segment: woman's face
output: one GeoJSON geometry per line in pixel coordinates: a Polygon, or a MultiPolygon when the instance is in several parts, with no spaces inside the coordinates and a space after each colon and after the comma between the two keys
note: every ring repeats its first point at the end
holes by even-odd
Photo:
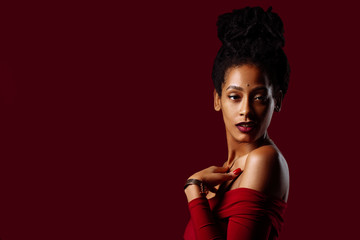
{"type": "Polygon", "coordinates": [[[240,66],[229,68],[225,75],[225,80],[222,87],[222,93],[221,98],[215,91],[215,97],[214,106],[217,111],[222,110],[223,117],[226,129],[227,137],[231,137],[237,142],[246,142],[251,143],[265,136],[266,131],[271,121],[276,99],[280,107],[282,95],[280,91],[277,97],[273,96],[273,88],[269,80],[256,66],[248,64],[240,66]]]}

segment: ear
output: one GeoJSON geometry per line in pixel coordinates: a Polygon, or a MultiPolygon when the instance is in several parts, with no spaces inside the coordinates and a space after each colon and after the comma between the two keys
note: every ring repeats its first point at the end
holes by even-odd
{"type": "Polygon", "coordinates": [[[218,94],[214,88],[214,108],[216,111],[220,111],[221,109],[221,102],[220,100],[221,98],[218,94]]]}
{"type": "Polygon", "coordinates": [[[276,112],[280,112],[282,104],[283,96],[283,94],[281,90],[279,90],[275,96],[274,98],[275,100],[275,110],[276,112]]]}

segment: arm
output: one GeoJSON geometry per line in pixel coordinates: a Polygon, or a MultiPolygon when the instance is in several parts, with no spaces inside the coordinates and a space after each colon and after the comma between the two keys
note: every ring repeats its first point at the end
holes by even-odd
{"type": "MultiPolygon", "coordinates": [[[[231,180],[235,178],[240,174],[241,170],[240,168],[235,170],[232,172],[228,172],[229,168],[227,167],[220,167],[212,166],[208,168],[207,168],[192,175],[189,179],[196,179],[201,181],[205,183],[209,190],[213,192],[216,192],[215,186],[216,186],[226,181],[231,180]]],[[[193,200],[194,199],[201,197],[201,195],[199,189],[196,185],[190,185],[185,189],[185,193],[189,202],[193,200]]]]}
{"type": "Polygon", "coordinates": [[[189,203],[189,208],[195,232],[199,240],[226,240],[224,239],[233,240],[263,240],[268,239],[272,225],[271,221],[267,216],[262,202],[258,200],[256,196],[253,196],[254,200],[250,203],[245,201],[241,202],[231,210],[232,214],[229,218],[226,233],[224,233],[214,218],[210,209],[207,199],[203,198],[199,198],[195,199],[189,203]]]}
{"type": "MultiPolygon", "coordinates": [[[[258,150],[254,150],[248,157],[240,184],[239,185],[240,188],[249,188],[263,193],[267,193],[271,191],[271,186],[273,182],[273,178],[276,178],[279,166],[278,155],[276,151],[270,147],[266,147],[258,150]]],[[[242,212],[236,213],[229,218],[227,233],[227,239],[235,240],[236,239],[267,239],[271,228],[271,223],[266,216],[265,211],[260,208],[257,212],[251,213],[253,218],[250,217],[242,212]]],[[[191,193],[199,192],[198,186],[191,186],[194,188],[187,193],[188,199],[190,199],[189,207],[192,219],[194,223],[196,232],[200,240],[201,239],[225,239],[225,236],[220,232],[211,212],[206,199],[200,200],[200,193],[197,197],[191,198],[191,193]]],[[[206,174],[201,176],[206,179],[206,174]]]]}
{"type": "MultiPolygon", "coordinates": [[[[195,228],[196,234],[200,239],[207,240],[224,239],[219,229],[215,220],[212,215],[208,201],[205,197],[200,194],[200,187],[196,185],[189,185],[185,190],[186,195],[189,203],[189,208],[192,220],[194,224],[195,228]]],[[[191,176],[189,179],[195,179],[203,181],[209,189],[211,191],[215,191],[214,185],[215,186],[229,180],[236,178],[240,173],[239,169],[236,171],[228,173],[229,168],[225,167],[217,167],[213,166],[198,172],[191,176]]]]}

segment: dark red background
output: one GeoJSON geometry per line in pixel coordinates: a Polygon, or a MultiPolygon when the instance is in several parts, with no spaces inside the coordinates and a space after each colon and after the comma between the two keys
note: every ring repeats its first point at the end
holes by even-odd
{"type": "Polygon", "coordinates": [[[252,1],[147,1],[128,3],[105,2],[39,1],[0,3],[0,140],[0,238],[4,240],[43,239],[181,239],[188,216],[186,200],[182,188],[187,176],[210,165],[220,165],[226,158],[225,133],[220,113],[213,111],[211,73],[212,63],[220,44],[216,36],[216,19],[219,14],[249,5],[272,6],[285,22],[286,51],[292,68],[291,82],[281,113],[275,115],[269,133],[288,161],[291,174],[291,188],[282,239],[350,239],[358,233],[359,199],[356,188],[358,160],[356,149],[358,141],[358,58],[359,54],[358,7],[348,0],[338,1],[252,1]]]}

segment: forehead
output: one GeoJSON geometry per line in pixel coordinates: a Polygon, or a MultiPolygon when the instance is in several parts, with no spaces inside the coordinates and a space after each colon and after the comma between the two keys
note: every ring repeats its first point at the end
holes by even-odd
{"type": "Polygon", "coordinates": [[[249,86],[247,87],[262,85],[269,86],[269,81],[267,77],[261,72],[259,68],[254,65],[251,65],[248,64],[239,66],[229,68],[226,72],[224,80],[224,87],[230,85],[249,86]]]}

